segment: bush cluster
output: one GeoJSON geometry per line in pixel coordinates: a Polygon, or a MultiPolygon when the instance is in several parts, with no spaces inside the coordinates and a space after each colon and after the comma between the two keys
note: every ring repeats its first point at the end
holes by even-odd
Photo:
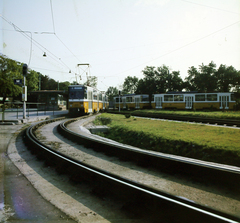
{"type": "Polygon", "coordinates": [[[107,125],[111,123],[112,120],[110,119],[112,118],[104,117],[101,116],[96,118],[96,123],[103,125],[107,125]]]}

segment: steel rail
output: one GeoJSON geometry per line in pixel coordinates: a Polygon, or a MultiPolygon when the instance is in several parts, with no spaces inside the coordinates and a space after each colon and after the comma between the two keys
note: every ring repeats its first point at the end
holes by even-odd
{"type": "MultiPolygon", "coordinates": [[[[192,122],[205,123],[223,125],[240,127],[240,120],[234,119],[236,120],[230,119],[208,118],[192,116],[173,114],[166,114],[148,113],[142,113],[134,112],[133,116],[145,117],[150,118],[164,119],[171,120],[179,121],[192,122]]],[[[119,112],[110,111],[109,113],[119,114],[120,113],[119,112]]],[[[125,114],[127,113],[121,113],[120,114],[125,114]]]]}
{"type": "Polygon", "coordinates": [[[110,142],[93,137],[88,134],[79,134],[68,129],[66,126],[71,121],[67,121],[60,124],[58,128],[59,133],[65,137],[78,142],[99,151],[125,159],[130,160],[136,162],[141,165],[155,167],[162,170],[165,170],[176,173],[183,173],[187,175],[194,176],[206,179],[206,181],[219,184],[226,187],[231,190],[235,190],[239,191],[240,173],[240,168],[234,166],[224,165],[188,158],[166,154],[160,153],[154,153],[150,151],[138,149],[135,149],[126,145],[120,144],[118,143],[114,144],[110,142]]]}
{"type": "Polygon", "coordinates": [[[67,173],[76,177],[80,177],[97,183],[102,182],[101,186],[105,186],[108,185],[108,190],[116,190],[119,192],[114,192],[122,196],[133,196],[133,199],[137,197],[143,202],[154,206],[156,213],[162,209],[161,204],[169,205],[173,208],[180,210],[181,216],[184,220],[184,222],[192,222],[193,218],[195,218],[196,222],[229,222],[234,223],[240,220],[236,217],[205,207],[179,197],[176,197],[166,193],[130,180],[116,175],[84,163],[80,161],[54,150],[40,142],[34,135],[33,131],[40,125],[43,123],[47,123],[49,121],[45,121],[39,124],[30,126],[25,132],[25,141],[29,148],[40,157],[46,160],[50,164],[55,166],[58,171],[60,166],[61,172],[67,173]]]}
{"type": "MultiPolygon", "coordinates": [[[[130,181],[130,183],[139,188],[147,193],[152,194],[155,196],[186,207],[187,208],[193,209],[204,214],[213,216],[219,219],[226,221],[235,221],[235,220],[239,221],[240,219],[234,216],[231,216],[228,220],[224,217],[220,217],[220,215],[225,215],[225,213],[221,213],[217,211],[218,215],[217,213],[215,216],[216,210],[212,210],[203,206],[199,205],[195,203],[191,202],[190,203],[183,198],[176,197],[172,195],[166,193],[162,191],[159,191],[155,189],[145,186],[135,182],[130,181]]],[[[75,141],[77,136],[77,141],[85,142],[86,145],[86,141],[90,142],[91,147],[93,145],[92,142],[96,144],[102,144],[103,148],[106,144],[109,150],[109,143],[107,142],[97,140],[91,137],[80,135],[66,128],[65,124],[67,123],[65,121],[58,126],[58,129],[65,137],[74,136],[73,138],[75,141]]],[[[111,143],[111,151],[112,147],[122,147],[122,146],[116,145],[112,145],[111,143]]],[[[129,180],[124,179],[125,183],[129,184],[129,180]]],[[[143,152],[140,154],[144,154],[145,155],[150,153],[147,152],[143,152]]],[[[122,150],[123,148],[126,152],[126,148],[123,146],[122,150]]],[[[235,170],[231,170],[231,172],[236,172],[235,170]]],[[[128,148],[127,148],[128,151],[130,149],[128,148]]],[[[89,142],[87,145],[89,146],[89,142]]]]}

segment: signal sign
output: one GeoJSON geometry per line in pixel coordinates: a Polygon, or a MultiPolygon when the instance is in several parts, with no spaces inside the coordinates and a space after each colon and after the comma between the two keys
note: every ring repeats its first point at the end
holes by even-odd
{"type": "Polygon", "coordinates": [[[22,85],[22,79],[14,79],[14,84],[17,85],[22,85]]]}

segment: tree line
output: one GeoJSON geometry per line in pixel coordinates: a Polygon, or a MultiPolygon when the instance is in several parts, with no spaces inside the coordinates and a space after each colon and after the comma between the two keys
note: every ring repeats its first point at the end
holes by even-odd
{"type": "MultiPolygon", "coordinates": [[[[208,65],[201,64],[198,69],[193,66],[188,69],[188,74],[183,81],[180,75],[180,71],[170,71],[169,67],[163,65],[159,67],[149,66],[145,67],[143,71],[143,78],[139,79],[135,77],[128,76],[125,80],[122,87],[122,94],[147,94],[151,97],[152,94],[180,91],[212,92],[228,92],[233,91],[238,92],[240,87],[240,71],[236,70],[233,66],[228,66],[221,64],[218,69],[215,64],[212,60],[208,65]]],[[[112,99],[114,95],[118,95],[118,89],[115,87],[108,87],[107,93],[110,99],[112,99]]]]}
{"type": "MultiPolygon", "coordinates": [[[[0,97],[2,97],[2,103],[4,103],[6,99],[10,97],[14,100],[21,100],[22,91],[22,87],[18,85],[14,84],[14,79],[22,80],[22,84],[23,82],[22,69],[23,63],[16,61],[6,57],[5,55],[0,55],[0,97]]],[[[40,90],[66,90],[67,92],[69,84],[71,83],[67,81],[65,82],[58,82],[51,78],[47,75],[44,75],[39,72],[37,72],[33,70],[28,70],[28,73],[26,79],[26,83],[28,91],[28,92],[40,90]]]]}
{"type": "MultiPolygon", "coordinates": [[[[140,79],[134,76],[130,76],[126,77],[122,86],[121,94],[147,94],[151,97],[152,94],[163,93],[174,91],[187,91],[210,92],[228,92],[230,91],[239,92],[240,86],[240,71],[236,70],[233,66],[227,66],[222,64],[217,68],[215,63],[212,61],[207,65],[202,64],[197,68],[193,66],[189,68],[187,72],[188,74],[183,81],[180,75],[180,71],[171,71],[168,66],[164,65],[158,67],[150,66],[146,66],[142,72],[144,77],[140,79]]],[[[2,102],[4,103],[7,97],[11,97],[16,100],[21,100],[22,87],[14,84],[14,79],[23,79],[22,72],[22,67],[23,63],[10,59],[3,55],[0,55],[0,97],[3,98],[2,102]]],[[[68,86],[71,84],[78,84],[75,82],[71,83],[67,81],[65,82],[58,82],[51,78],[47,75],[43,75],[39,72],[30,69],[26,78],[26,83],[28,90],[28,92],[40,90],[68,90],[68,86]]],[[[107,89],[106,93],[109,97],[109,100],[112,100],[114,96],[118,95],[119,89],[112,86],[107,89]]],[[[95,87],[97,86],[97,77],[91,77],[85,84],[95,87]]]]}

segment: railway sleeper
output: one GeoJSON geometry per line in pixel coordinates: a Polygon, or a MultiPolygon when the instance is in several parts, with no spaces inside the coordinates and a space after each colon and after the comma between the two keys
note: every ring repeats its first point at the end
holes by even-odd
{"type": "Polygon", "coordinates": [[[172,174],[177,174],[184,178],[190,178],[195,180],[199,182],[203,182],[208,184],[212,184],[216,186],[221,185],[221,187],[238,192],[239,192],[240,172],[230,171],[224,170],[217,167],[212,167],[206,166],[202,163],[194,163],[190,161],[182,159],[167,158],[163,156],[151,154],[151,153],[143,151],[142,152],[138,152],[125,146],[115,145],[91,138],[74,133],[65,129],[59,124],[58,129],[59,133],[65,137],[76,142],[85,146],[85,147],[94,149],[96,151],[101,152],[107,155],[117,157],[122,160],[130,161],[134,162],[140,166],[145,167],[152,167],[158,170],[172,174]]]}

